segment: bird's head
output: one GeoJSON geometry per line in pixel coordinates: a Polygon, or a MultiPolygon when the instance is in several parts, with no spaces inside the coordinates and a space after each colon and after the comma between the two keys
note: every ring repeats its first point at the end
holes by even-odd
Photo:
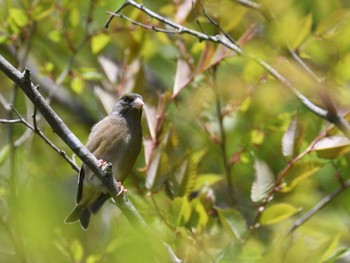
{"type": "Polygon", "coordinates": [[[134,93],[126,93],[120,97],[114,106],[112,112],[112,114],[121,115],[126,116],[130,114],[134,114],[140,116],[141,116],[142,110],[144,104],[142,96],[138,94],[134,93]]]}

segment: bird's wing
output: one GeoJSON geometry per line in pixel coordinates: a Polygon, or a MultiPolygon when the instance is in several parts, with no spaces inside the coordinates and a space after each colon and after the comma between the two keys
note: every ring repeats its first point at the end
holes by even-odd
{"type": "Polygon", "coordinates": [[[83,164],[79,172],[78,186],[78,190],[76,200],[77,203],[79,203],[81,199],[83,191],[83,183],[85,176],[85,171],[84,166],[83,164]]]}
{"type": "Polygon", "coordinates": [[[125,123],[114,117],[107,116],[93,127],[87,142],[86,147],[94,154],[97,159],[102,159],[108,162],[112,162],[115,155],[118,151],[123,142],[127,131],[124,127],[125,123]],[[105,124],[108,123],[108,125],[105,124]]]}
{"type": "MultiPolygon", "coordinates": [[[[106,139],[105,139],[110,133],[114,131],[114,129],[109,130],[104,128],[106,127],[101,122],[108,120],[109,117],[107,117],[98,123],[93,127],[87,142],[86,146],[90,152],[94,154],[96,158],[106,160],[108,161],[112,159],[109,155],[110,151],[111,152],[109,148],[111,144],[107,144],[106,139]]],[[[78,187],[76,202],[79,203],[83,196],[84,181],[86,175],[90,173],[90,170],[83,164],[79,172],[78,187]]],[[[119,136],[116,137],[119,139],[119,136]]]]}

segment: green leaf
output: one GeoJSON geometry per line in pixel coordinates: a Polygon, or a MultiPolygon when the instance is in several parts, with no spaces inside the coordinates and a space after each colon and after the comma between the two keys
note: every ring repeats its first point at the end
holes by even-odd
{"type": "Polygon", "coordinates": [[[108,244],[108,246],[106,248],[105,252],[107,253],[111,253],[115,252],[116,249],[120,247],[122,243],[121,239],[117,238],[113,240],[108,244]]]}
{"type": "Polygon", "coordinates": [[[333,159],[337,158],[342,155],[350,151],[350,141],[347,137],[340,135],[332,135],[334,136],[329,136],[322,139],[315,144],[313,148],[313,152],[314,150],[320,158],[333,159]]]}
{"type": "Polygon", "coordinates": [[[264,73],[264,69],[257,63],[256,63],[253,61],[249,61],[245,64],[243,74],[242,76],[247,83],[255,83],[261,80],[261,76],[262,77],[264,73]]]}
{"type": "Polygon", "coordinates": [[[177,180],[179,186],[176,195],[179,196],[184,196],[186,193],[187,186],[187,182],[189,181],[190,174],[188,173],[187,172],[189,166],[191,162],[186,158],[186,159],[182,161],[180,165],[178,166],[174,172],[174,175],[177,180]]]}
{"type": "Polygon", "coordinates": [[[0,35],[0,44],[5,43],[7,40],[8,42],[9,37],[6,35],[0,35]]]}
{"type": "Polygon", "coordinates": [[[248,239],[244,244],[244,246],[242,248],[242,252],[240,256],[239,257],[239,262],[265,262],[263,261],[262,261],[265,250],[264,244],[255,239],[248,239]]]}
{"type": "Polygon", "coordinates": [[[174,172],[174,175],[177,181],[179,186],[176,195],[181,196],[188,194],[192,191],[195,186],[197,174],[197,166],[198,165],[193,162],[192,154],[188,154],[182,161],[179,165],[174,172]]]}
{"type": "Polygon", "coordinates": [[[80,12],[78,8],[72,8],[71,10],[70,8],[69,17],[70,23],[72,27],[76,27],[78,24],[80,19],[79,14],[80,16],[80,12]]]}
{"type": "Polygon", "coordinates": [[[101,262],[102,255],[96,254],[91,254],[93,255],[89,255],[86,260],[86,263],[94,263],[101,262]]]}
{"type": "Polygon", "coordinates": [[[38,21],[43,19],[50,15],[55,9],[55,5],[53,3],[49,8],[47,7],[42,6],[38,5],[35,5],[35,7],[31,15],[34,20],[38,21]]]}
{"type": "Polygon", "coordinates": [[[294,174],[294,178],[289,185],[285,185],[281,190],[283,192],[287,192],[292,190],[302,182],[314,174],[319,171],[319,170],[324,164],[317,162],[310,161],[308,162],[298,163],[293,167],[289,173],[293,176],[294,174]]]}
{"type": "Polygon", "coordinates": [[[75,93],[80,94],[83,92],[84,88],[84,80],[80,77],[74,77],[71,83],[71,88],[75,93]]]}
{"type": "Polygon", "coordinates": [[[218,212],[220,220],[222,223],[227,233],[231,236],[236,238],[241,242],[243,242],[245,237],[247,233],[247,227],[246,222],[244,218],[240,212],[232,208],[223,208],[215,207],[218,212]]]}
{"type": "Polygon", "coordinates": [[[83,247],[79,240],[75,239],[71,244],[70,248],[71,252],[72,255],[76,263],[82,260],[84,252],[83,247]]]}
{"type": "Polygon", "coordinates": [[[251,190],[251,200],[254,202],[258,202],[262,201],[266,198],[267,198],[274,185],[275,181],[274,176],[270,169],[266,163],[256,158],[255,157],[254,165],[255,173],[255,177],[251,190]]]}
{"type": "Polygon", "coordinates": [[[185,196],[183,197],[176,197],[173,201],[173,206],[174,214],[177,215],[176,224],[178,226],[184,225],[190,219],[191,213],[191,207],[187,197],[185,196]]]}
{"type": "Polygon", "coordinates": [[[198,164],[203,158],[208,151],[208,148],[204,147],[204,148],[196,152],[192,153],[192,159],[195,164],[198,164]]]}
{"type": "Polygon", "coordinates": [[[298,209],[293,206],[289,204],[283,203],[279,203],[281,204],[276,204],[269,207],[264,211],[263,212],[260,218],[260,223],[263,225],[268,225],[277,223],[282,221],[290,217],[299,211],[298,209]]]}
{"type": "Polygon", "coordinates": [[[265,136],[264,132],[260,130],[256,129],[255,129],[250,132],[250,140],[251,144],[256,145],[261,145],[263,143],[265,136]]]}
{"type": "Polygon", "coordinates": [[[99,53],[106,45],[110,42],[111,38],[109,35],[104,34],[100,34],[93,37],[92,38],[91,43],[92,53],[95,54],[99,53]]]}
{"type": "Polygon", "coordinates": [[[339,25],[340,25],[345,22],[344,21],[349,15],[349,10],[347,9],[339,9],[331,14],[330,16],[325,19],[321,20],[316,29],[315,32],[316,35],[321,36],[329,34],[334,34],[336,31],[339,25]]]}
{"type": "Polygon", "coordinates": [[[100,73],[94,69],[84,69],[82,73],[80,74],[81,76],[84,80],[93,81],[98,81],[103,80],[104,76],[100,73]]]}
{"type": "Polygon", "coordinates": [[[245,98],[240,104],[238,110],[242,112],[246,112],[248,110],[251,105],[251,98],[249,97],[245,98]]]}
{"type": "Polygon", "coordinates": [[[188,222],[188,225],[193,226],[191,227],[201,228],[205,227],[207,224],[209,219],[208,214],[205,208],[199,199],[195,198],[190,202],[191,206],[191,214],[190,218],[188,222]]]}
{"type": "Polygon", "coordinates": [[[208,185],[209,186],[214,184],[224,179],[222,175],[220,174],[202,174],[198,176],[195,183],[194,190],[198,190],[202,188],[204,185],[208,185]]]}
{"type": "Polygon", "coordinates": [[[56,43],[60,42],[62,38],[61,36],[61,32],[57,30],[51,30],[48,35],[48,38],[52,41],[56,43]]]}
{"type": "Polygon", "coordinates": [[[9,11],[9,16],[14,23],[18,26],[20,27],[24,27],[28,22],[28,18],[26,12],[25,14],[24,10],[13,8],[12,7],[9,11]]]}
{"type": "Polygon", "coordinates": [[[307,35],[309,35],[311,30],[312,24],[312,16],[313,15],[309,14],[300,21],[300,23],[299,32],[292,45],[292,49],[295,50],[302,44],[307,35]]]}

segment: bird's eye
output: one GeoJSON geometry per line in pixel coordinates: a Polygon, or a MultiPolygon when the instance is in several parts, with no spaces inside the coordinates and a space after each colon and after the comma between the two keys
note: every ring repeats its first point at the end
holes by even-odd
{"type": "Polygon", "coordinates": [[[123,98],[123,101],[126,103],[130,103],[134,100],[130,97],[127,97],[127,96],[123,98]]]}

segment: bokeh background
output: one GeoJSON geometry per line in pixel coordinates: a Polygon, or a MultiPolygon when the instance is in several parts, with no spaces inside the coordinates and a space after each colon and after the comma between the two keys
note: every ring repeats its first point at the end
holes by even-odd
{"type": "MultiPolygon", "coordinates": [[[[146,103],[142,120],[144,147],[132,172],[124,184],[128,191],[128,196],[147,223],[150,233],[136,230],[113,203],[107,203],[92,220],[88,231],[83,231],[78,224],[64,225],[63,220],[75,204],[77,172],[56,152],[22,123],[0,123],[0,262],[172,262],[164,242],[170,246],[176,255],[185,262],[330,262],[349,262],[349,230],[350,194],[348,189],[350,140],[328,122],[308,110],[289,89],[257,63],[256,59],[264,60],[281,74],[314,104],[326,109],[331,100],[340,115],[348,118],[350,91],[350,2],[341,0],[325,1],[308,0],[262,1],[222,0],[144,1],[144,6],[177,23],[208,35],[227,34],[239,44],[244,54],[240,56],[219,44],[197,39],[194,35],[158,32],[151,26],[171,30],[167,26],[130,5],[121,11],[125,16],[151,28],[139,26],[119,17],[113,19],[108,29],[103,28],[109,14],[123,4],[122,0],[60,1],[0,1],[0,54],[21,71],[26,67],[32,71],[32,79],[53,108],[81,141],[85,142],[93,124],[108,113],[119,95],[132,91],[142,95],[146,103]],[[315,214],[299,226],[296,221],[313,209],[315,214]],[[316,206],[325,198],[331,199],[323,209],[316,206]]],[[[4,74],[0,72],[0,120],[19,119],[11,106],[32,126],[34,106],[4,74]]],[[[81,162],[53,132],[38,112],[35,116],[39,130],[80,166],[81,162]]]]}

